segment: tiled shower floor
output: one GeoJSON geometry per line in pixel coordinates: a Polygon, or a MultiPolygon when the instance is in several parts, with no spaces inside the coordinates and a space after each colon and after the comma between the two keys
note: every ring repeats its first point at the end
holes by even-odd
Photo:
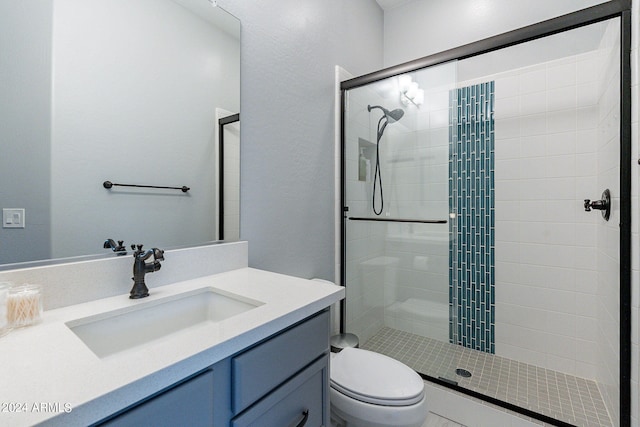
{"type": "Polygon", "coordinates": [[[387,355],[403,362],[417,371],[433,377],[441,377],[458,382],[459,386],[554,418],[578,426],[613,426],[597,386],[595,382],[486,353],[468,349],[452,344],[389,328],[383,328],[362,346],[362,348],[387,355]],[[469,378],[464,378],[455,374],[457,368],[467,369],[473,375],[469,378]]]}

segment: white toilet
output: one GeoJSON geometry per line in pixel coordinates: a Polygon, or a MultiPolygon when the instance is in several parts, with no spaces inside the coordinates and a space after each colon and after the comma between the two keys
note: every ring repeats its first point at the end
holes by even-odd
{"type": "Polygon", "coordinates": [[[330,370],[330,406],[332,427],[422,427],[428,413],[423,380],[417,373],[399,361],[378,353],[356,348],[344,348],[340,353],[331,353],[330,370]]]}

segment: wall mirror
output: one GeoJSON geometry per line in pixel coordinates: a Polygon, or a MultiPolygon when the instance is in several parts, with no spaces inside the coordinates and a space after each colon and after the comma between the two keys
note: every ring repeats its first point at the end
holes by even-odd
{"type": "Polygon", "coordinates": [[[115,256],[102,246],[106,239],[124,240],[126,246],[137,243],[165,248],[196,245],[220,239],[220,211],[224,209],[224,240],[239,238],[239,121],[227,122],[221,127],[220,120],[240,113],[240,21],[207,0],[51,0],[0,0],[0,204],[4,218],[0,231],[0,269],[23,267],[19,263],[85,256],[115,256]],[[145,187],[103,186],[104,181],[120,184],[190,188],[186,191],[145,187]],[[224,188],[221,192],[220,132],[225,140],[224,188]]]}

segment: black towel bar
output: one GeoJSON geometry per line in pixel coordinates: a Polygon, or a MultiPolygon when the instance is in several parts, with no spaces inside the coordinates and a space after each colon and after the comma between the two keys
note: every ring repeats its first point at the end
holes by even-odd
{"type": "Polygon", "coordinates": [[[180,190],[183,192],[187,192],[191,189],[186,186],[179,187],[161,186],[142,185],[128,184],[123,184],[113,183],[110,181],[103,181],[103,188],[109,189],[115,186],[132,187],[143,188],[166,189],[173,189],[180,190]]]}

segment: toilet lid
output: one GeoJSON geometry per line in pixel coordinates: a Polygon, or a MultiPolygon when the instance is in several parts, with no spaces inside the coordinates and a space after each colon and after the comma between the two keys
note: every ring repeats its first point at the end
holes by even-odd
{"type": "Polygon", "coordinates": [[[331,385],[334,389],[352,398],[369,403],[390,406],[407,406],[420,402],[424,393],[424,383],[420,376],[407,366],[396,360],[381,354],[361,349],[346,348],[332,357],[330,369],[331,385]]]}

